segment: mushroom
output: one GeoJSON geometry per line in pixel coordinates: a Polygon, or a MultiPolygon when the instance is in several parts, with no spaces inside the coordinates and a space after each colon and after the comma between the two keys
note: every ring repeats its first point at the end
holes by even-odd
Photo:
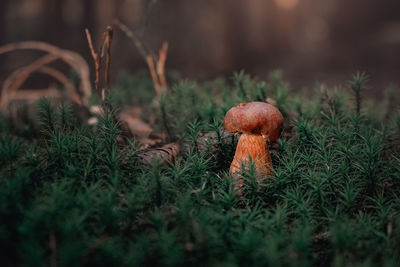
{"type": "MultiPolygon", "coordinates": [[[[229,132],[233,134],[242,134],[238,142],[234,158],[230,167],[230,171],[233,175],[240,173],[242,167],[247,168],[249,163],[249,158],[255,165],[257,177],[261,177],[272,174],[271,168],[272,162],[268,147],[268,141],[277,141],[280,135],[283,123],[283,117],[280,111],[274,106],[270,104],[262,102],[250,102],[248,103],[242,103],[230,109],[226,114],[224,120],[224,128],[229,132]]],[[[239,187],[243,186],[239,183],[239,187]]]]}

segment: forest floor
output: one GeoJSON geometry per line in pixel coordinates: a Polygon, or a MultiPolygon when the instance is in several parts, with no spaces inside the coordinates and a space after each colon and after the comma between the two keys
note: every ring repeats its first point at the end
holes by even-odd
{"type": "Polygon", "coordinates": [[[400,259],[400,117],[398,100],[393,87],[387,90],[387,97],[379,102],[367,98],[365,75],[357,74],[342,83],[342,90],[321,86],[306,96],[291,91],[279,72],[272,73],[267,81],[256,81],[241,71],[228,79],[218,79],[201,83],[182,79],[177,75],[169,78],[170,86],[164,95],[157,97],[147,73],[121,75],[107,97],[106,112],[89,112],[78,105],[43,99],[32,105],[9,105],[14,111],[0,116],[0,256],[3,266],[29,265],[74,266],[309,266],[399,266],[400,259]],[[251,101],[268,101],[276,106],[284,116],[284,129],[278,142],[269,144],[273,162],[273,174],[260,182],[253,167],[243,171],[244,184],[240,195],[234,188],[235,179],[229,172],[238,137],[224,132],[222,122],[227,111],[238,104],[251,101]]]}

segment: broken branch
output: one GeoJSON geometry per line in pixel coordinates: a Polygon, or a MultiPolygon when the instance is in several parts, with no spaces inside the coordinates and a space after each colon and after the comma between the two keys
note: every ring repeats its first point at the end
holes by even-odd
{"type": "Polygon", "coordinates": [[[86,36],[87,38],[90,51],[95,65],[95,79],[94,86],[95,84],[95,89],[100,98],[103,100],[100,95],[99,84],[100,75],[101,57],[95,52],[92,40],[91,35],[88,29],[85,29],[86,36]]]}
{"type": "Polygon", "coordinates": [[[106,52],[105,71],[105,80],[106,90],[109,90],[110,88],[110,74],[109,76],[111,57],[111,48],[113,36],[113,30],[109,25],[106,30],[106,47],[107,51],[106,52]]]}
{"type": "Polygon", "coordinates": [[[85,29],[86,36],[88,41],[89,48],[91,52],[92,57],[95,64],[95,89],[104,106],[105,103],[105,90],[109,90],[110,84],[109,74],[111,58],[111,47],[113,35],[113,30],[109,25],[104,31],[99,44],[98,52],[95,51],[91,35],[88,29],[85,29]],[[104,49],[106,49],[106,54],[104,78],[105,86],[101,87],[99,86],[100,82],[101,60],[103,56],[104,49]]]}
{"type": "Polygon", "coordinates": [[[159,90],[161,91],[158,93],[165,93],[167,89],[167,85],[165,75],[165,63],[167,58],[168,46],[168,42],[164,42],[162,45],[161,49],[159,51],[159,59],[157,63],[157,74],[159,78],[160,86],[159,90]]]}

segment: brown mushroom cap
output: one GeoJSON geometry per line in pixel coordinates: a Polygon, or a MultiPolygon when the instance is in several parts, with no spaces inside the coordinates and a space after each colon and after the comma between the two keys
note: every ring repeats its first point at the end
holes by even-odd
{"type": "Polygon", "coordinates": [[[242,103],[230,109],[226,114],[224,120],[224,128],[229,132],[234,134],[236,133],[259,134],[265,136],[270,141],[277,141],[280,134],[283,122],[283,117],[280,111],[274,106],[270,104],[262,102],[251,102],[247,103],[242,103]]]}

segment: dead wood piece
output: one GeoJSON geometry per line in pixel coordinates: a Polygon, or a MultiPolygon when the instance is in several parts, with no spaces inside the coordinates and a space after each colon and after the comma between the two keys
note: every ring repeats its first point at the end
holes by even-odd
{"type": "Polygon", "coordinates": [[[169,162],[173,162],[173,161],[178,155],[180,151],[179,146],[177,143],[170,143],[158,148],[156,148],[143,151],[139,153],[140,162],[145,165],[151,165],[155,163],[155,162],[159,162],[162,166],[163,165],[169,162]]]}
{"type": "MultiPolygon", "coordinates": [[[[176,143],[170,143],[158,148],[143,149],[139,151],[139,158],[141,159],[141,163],[145,165],[151,165],[156,162],[160,162],[162,164],[173,161],[181,152],[185,154],[191,152],[194,147],[193,143],[186,141],[181,146],[176,143]]],[[[233,140],[233,135],[222,129],[220,131],[220,137],[215,131],[200,134],[197,140],[197,146],[198,152],[213,155],[223,146],[231,144],[233,140]]],[[[135,139],[141,147],[150,147],[158,144],[165,140],[165,135],[156,133],[152,133],[147,137],[140,137],[135,139]]],[[[273,154],[277,153],[277,149],[273,143],[269,150],[273,154]]]]}
{"type": "Polygon", "coordinates": [[[136,139],[136,140],[139,146],[144,149],[151,147],[153,147],[157,145],[162,143],[163,140],[162,139],[158,139],[143,137],[139,138],[136,139]]]}
{"type": "Polygon", "coordinates": [[[138,117],[130,116],[129,114],[123,113],[119,115],[119,119],[122,123],[126,125],[126,127],[129,131],[129,133],[133,136],[145,137],[149,137],[153,129],[150,125],[146,123],[139,118],[138,117]]]}
{"type": "MultiPolygon", "coordinates": [[[[147,165],[151,165],[157,162],[163,165],[174,160],[178,156],[181,151],[187,153],[193,149],[192,144],[186,141],[181,148],[178,143],[170,143],[163,146],[159,148],[155,148],[143,150],[140,151],[138,155],[142,164],[147,165]]],[[[197,141],[199,152],[206,152],[211,154],[216,152],[218,148],[218,136],[216,132],[210,132],[208,133],[202,134],[199,136],[197,141]]],[[[232,135],[225,131],[221,131],[221,138],[223,143],[227,144],[231,143],[232,139],[232,135]]],[[[145,138],[142,140],[153,140],[154,143],[163,141],[160,139],[156,140],[156,139],[145,138]]],[[[140,140],[138,140],[138,141],[140,145],[140,140]]],[[[150,146],[154,144],[149,144],[150,146]]]]}
{"type": "Polygon", "coordinates": [[[153,131],[149,137],[155,139],[166,140],[167,136],[165,133],[154,132],[153,131]]]}

